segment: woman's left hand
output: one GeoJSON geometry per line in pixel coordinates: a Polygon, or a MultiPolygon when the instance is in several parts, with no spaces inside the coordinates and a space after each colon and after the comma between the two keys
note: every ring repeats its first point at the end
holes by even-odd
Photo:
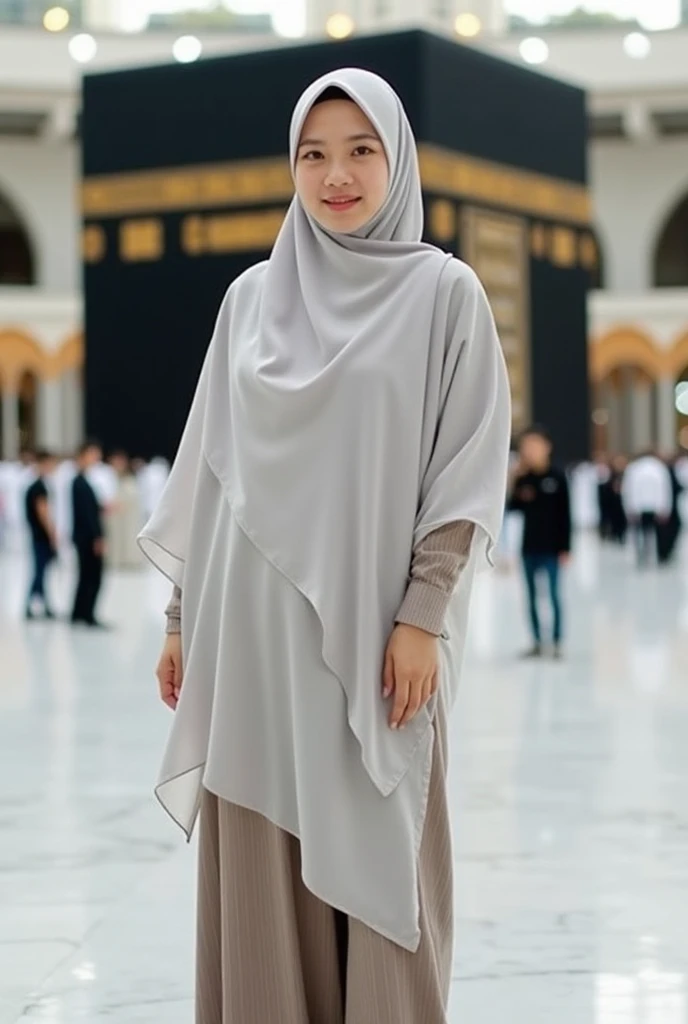
{"type": "Polygon", "coordinates": [[[439,668],[438,637],[412,625],[397,624],[391,635],[386,649],[383,677],[383,697],[395,696],[388,723],[392,729],[401,728],[410,722],[417,713],[437,690],[439,668]]]}

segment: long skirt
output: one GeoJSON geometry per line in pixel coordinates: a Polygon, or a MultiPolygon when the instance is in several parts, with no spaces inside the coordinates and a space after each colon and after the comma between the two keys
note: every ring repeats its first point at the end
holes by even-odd
{"type": "Polygon", "coordinates": [[[200,830],[195,1024],[445,1024],[451,974],[453,929],[452,856],[446,789],[446,733],[437,717],[429,797],[419,861],[419,886],[422,938],[414,954],[319,899],[302,883],[299,841],[258,814],[203,791],[200,830]]]}

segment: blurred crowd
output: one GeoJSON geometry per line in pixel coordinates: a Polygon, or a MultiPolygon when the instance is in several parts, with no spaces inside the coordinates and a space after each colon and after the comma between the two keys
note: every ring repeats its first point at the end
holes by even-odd
{"type": "Polygon", "coordinates": [[[0,462],[0,551],[20,551],[33,563],[27,595],[26,618],[54,618],[46,577],[52,563],[62,558],[75,560],[78,568],[76,589],[71,614],[72,623],[98,625],[95,608],[105,569],[136,570],[142,566],[142,556],[136,544],[136,536],[158,501],[169,474],[169,463],[160,456],[149,461],[131,457],[123,451],[112,451],[105,458],[98,442],[89,441],[70,457],[59,457],[48,451],[23,450],[17,462],[0,462]]]}
{"type": "Polygon", "coordinates": [[[581,463],[565,470],[554,464],[552,442],[545,428],[535,426],[523,432],[511,461],[505,521],[499,554],[501,566],[508,569],[520,561],[524,577],[532,645],[523,655],[530,658],[550,653],[556,658],[561,658],[565,616],[560,585],[561,570],[571,558],[573,530],[597,530],[601,541],[620,546],[631,542],[639,569],[670,564],[676,555],[688,498],[688,457],[684,455],[664,459],[656,452],[646,451],[631,459],[619,456],[581,463]],[[541,619],[543,583],[546,587],[549,625],[545,636],[541,619]]]}
{"type": "MultiPolygon", "coordinates": [[[[99,445],[93,442],[94,454],[99,457],[85,472],[97,496],[103,513],[106,531],[107,562],[114,568],[137,568],[142,564],[134,538],[157,502],[169,474],[169,464],[165,458],[157,457],[150,461],[131,457],[123,451],[112,451],[105,458],[99,445]]],[[[39,475],[38,451],[23,450],[16,462],[0,462],[0,550],[21,547],[26,525],[25,497],[29,488],[39,475]]],[[[41,454],[46,465],[45,479],[59,547],[71,545],[72,525],[71,487],[78,471],[78,455],[58,456],[45,451],[41,454]]]]}
{"type": "MultiPolygon", "coordinates": [[[[542,649],[537,611],[537,578],[547,579],[551,595],[555,651],[561,640],[558,570],[569,556],[571,532],[595,530],[603,543],[632,546],[638,566],[669,564],[675,556],[683,524],[688,516],[688,454],[666,458],[651,450],[630,458],[618,454],[557,470],[547,432],[537,427],[524,433],[512,457],[506,518],[498,556],[503,567],[523,562],[536,652],[542,649]]],[[[0,551],[25,551],[27,564],[33,562],[26,608],[27,618],[53,616],[44,579],[53,560],[71,557],[78,566],[78,579],[71,614],[72,621],[96,626],[95,607],[104,569],[137,570],[144,564],[135,538],[157,504],[169,474],[169,463],[162,456],[147,461],[116,450],[104,455],[99,443],[90,441],[70,457],[59,457],[47,451],[23,451],[16,462],[0,462],[0,551]]]]}
{"type": "Polygon", "coordinates": [[[688,513],[688,457],[685,453],[668,456],[649,450],[630,458],[620,455],[610,458],[600,455],[594,462],[580,464],[570,470],[573,522],[579,528],[595,528],[602,540],[621,545],[630,540],[635,548],[638,564],[643,566],[653,561],[664,565],[674,559],[682,527],[688,513]]]}
{"type": "MultiPolygon", "coordinates": [[[[603,542],[618,546],[633,545],[638,566],[670,563],[675,556],[683,525],[688,521],[688,455],[682,453],[665,457],[654,451],[646,451],[631,457],[624,455],[607,456],[599,455],[594,459],[566,467],[565,471],[570,497],[570,514],[573,531],[595,531],[603,542]]],[[[522,510],[509,505],[502,545],[503,563],[510,564],[518,552],[522,530],[522,510]]],[[[528,469],[521,450],[512,454],[511,475],[512,482],[528,469]]]]}

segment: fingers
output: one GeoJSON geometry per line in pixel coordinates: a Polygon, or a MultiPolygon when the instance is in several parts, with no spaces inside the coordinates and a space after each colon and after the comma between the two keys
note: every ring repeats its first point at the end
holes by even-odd
{"type": "Polygon", "coordinates": [[[394,687],[395,693],[394,701],[390,716],[389,723],[391,728],[395,729],[399,728],[408,704],[411,686],[410,682],[402,679],[395,679],[394,687]]]}
{"type": "Polygon", "coordinates": [[[166,685],[161,685],[160,690],[160,695],[163,702],[172,710],[176,710],[178,702],[178,696],[170,686],[166,685]]]}
{"type": "Polygon", "coordinates": [[[417,682],[408,682],[402,687],[396,686],[396,696],[390,719],[391,728],[402,728],[409,723],[428,702],[437,690],[438,677],[436,672],[435,674],[417,682]]]}
{"type": "Polygon", "coordinates": [[[383,698],[395,694],[388,721],[392,729],[402,728],[408,724],[436,691],[438,683],[438,646],[436,638],[419,630],[413,630],[399,624],[391,635],[385,654],[383,670],[383,698]]]}
{"type": "Polygon", "coordinates": [[[181,652],[172,656],[172,660],[174,675],[174,682],[176,690],[181,690],[181,687],[183,679],[183,674],[181,652]]]}
{"type": "Polygon", "coordinates": [[[394,690],[394,664],[391,656],[388,652],[385,657],[385,660],[383,672],[383,698],[388,698],[394,690]]]}
{"type": "Polygon", "coordinates": [[[172,710],[176,709],[180,695],[182,678],[181,665],[178,658],[165,654],[161,659],[156,672],[161,700],[172,710]]]}
{"type": "Polygon", "coordinates": [[[436,673],[435,675],[427,678],[423,687],[423,691],[421,701],[421,707],[426,706],[436,689],[436,673]]]}
{"type": "Polygon", "coordinates": [[[424,704],[423,695],[425,684],[425,680],[421,680],[409,684],[409,692],[408,701],[404,712],[399,722],[399,728],[402,728],[412,720],[424,704]]]}

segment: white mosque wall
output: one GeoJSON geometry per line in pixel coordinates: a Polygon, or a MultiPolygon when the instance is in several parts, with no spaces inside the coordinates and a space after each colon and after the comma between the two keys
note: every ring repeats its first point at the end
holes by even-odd
{"type": "Polygon", "coordinates": [[[596,228],[603,251],[606,289],[624,295],[635,293],[643,294],[653,287],[653,263],[656,244],[666,221],[677,204],[688,192],[688,141],[676,139],[646,142],[597,141],[589,148],[590,173],[595,209],[596,228]]]}
{"type": "Polygon", "coordinates": [[[588,304],[591,345],[601,342],[612,333],[635,331],[638,336],[647,338],[660,353],[666,355],[688,336],[688,288],[666,288],[641,291],[616,292],[604,291],[592,292],[588,304]]]}
{"type": "Polygon", "coordinates": [[[0,139],[0,191],[21,217],[28,232],[34,252],[38,284],[49,292],[74,296],[80,287],[78,194],[79,168],[79,148],[74,142],[65,140],[45,141],[0,139]]]}

